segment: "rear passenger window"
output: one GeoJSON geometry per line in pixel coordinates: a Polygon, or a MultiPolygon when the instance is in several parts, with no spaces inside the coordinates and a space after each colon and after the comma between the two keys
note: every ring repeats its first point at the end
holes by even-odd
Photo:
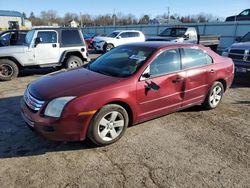
{"type": "Polygon", "coordinates": [[[190,48],[183,48],[182,51],[182,65],[183,69],[186,69],[194,67],[202,66],[210,64],[214,63],[213,62],[212,58],[200,49],[190,48]]]}
{"type": "Polygon", "coordinates": [[[62,37],[61,41],[63,45],[81,45],[82,43],[82,41],[78,30],[62,30],[62,37]]]}
{"type": "Polygon", "coordinates": [[[179,50],[170,50],[163,52],[159,55],[156,58],[150,65],[150,75],[152,75],[152,76],[165,74],[177,71],[181,69],[181,65],[180,60],[179,50]]]}
{"type": "Polygon", "coordinates": [[[41,43],[57,43],[57,33],[54,31],[39,31],[37,35],[37,37],[40,37],[41,39],[41,43]]]}

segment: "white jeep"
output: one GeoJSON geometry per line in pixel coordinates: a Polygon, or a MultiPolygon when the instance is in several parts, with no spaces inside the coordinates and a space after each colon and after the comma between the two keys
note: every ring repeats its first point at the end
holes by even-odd
{"type": "Polygon", "coordinates": [[[25,68],[31,68],[54,67],[75,68],[83,65],[85,61],[89,61],[87,49],[85,43],[81,30],[74,28],[37,28],[28,32],[25,40],[25,44],[17,46],[9,46],[0,48],[0,81],[8,81],[18,76],[19,71],[25,68]]]}
{"type": "Polygon", "coordinates": [[[117,46],[130,43],[137,42],[143,42],[145,41],[145,37],[143,33],[141,31],[133,30],[117,30],[115,31],[114,31],[106,37],[102,37],[98,36],[93,39],[93,45],[96,51],[101,51],[106,52],[117,46]]]}

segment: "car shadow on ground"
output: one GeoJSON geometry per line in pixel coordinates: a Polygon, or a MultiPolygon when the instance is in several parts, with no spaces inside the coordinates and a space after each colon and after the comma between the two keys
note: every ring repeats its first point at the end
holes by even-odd
{"type": "Polygon", "coordinates": [[[95,147],[91,142],[87,140],[83,142],[56,142],[47,140],[39,136],[34,132],[30,130],[23,120],[21,116],[19,103],[22,96],[15,96],[17,97],[1,98],[0,101],[0,158],[4,158],[21,157],[27,156],[42,155],[48,152],[68,151],[77,150],[90,149],[95,147]]]}
{"type": "Polygon", "coordinates": [[[35,68],[33,69],[25,69],[21,71],[20,72],[18,76],[19,77],[23,77],[37,75],[44,75],[60,70],[59,68],[39,68],[35,69],[35,68]]]}

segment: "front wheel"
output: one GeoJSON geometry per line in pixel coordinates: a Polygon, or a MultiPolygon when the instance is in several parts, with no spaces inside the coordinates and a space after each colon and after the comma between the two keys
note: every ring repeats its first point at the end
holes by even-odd
{"type": "Polygon", "coordinates": [[[109,43],[109,45],[108,43],[105,47],[105,52],[107,52],[114,48],[114,45],[109,43]]]}
{"type": "Polygon", "coordinates": [[[114,143],[122,137],[128,125],[129,119],[127,111],[122,107],[120,105],[112,104],[111,104],[103,106],[100,111],[95,115],[91,122],[88,132],[88,138],[94,143],[99,146],[102,146],[114,143]]]}
{"type": "Polygon", "coordinates": [[[204,102],[204,104],[203,104],[206,109],[213,109],[217,107],[220,103],[222,99],[224,91],[224,87],[222,83],[220,82],[215,82],[212,86],[204,102]]]}
{"type": "Polygon", "coordinates": [[[83,63],[82,59],[76,56],[71,56],[66,60],[65,64],[65,68],[67,69],[71,69],[75,68],[80,67],[84,64],[83,63]]]}
{"type": "Polygon", "coordinates": [[[1,59],[0,62],[0,81],[7,81],[12,80],[12,79],[17,77],[19,72],[18,66],[12,61],[8,59],[1,59]]]}

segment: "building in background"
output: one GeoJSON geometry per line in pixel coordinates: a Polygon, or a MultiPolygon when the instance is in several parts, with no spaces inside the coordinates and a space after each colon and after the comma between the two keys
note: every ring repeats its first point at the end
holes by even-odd
{"type": "Polygon", "coordinates": [[[183,23],[175,19],[170,18],[169,20],[165,18],[155,18],[151,20],[150,19],[149,24],[157,25],[172,24],[178,24],[183,23]]]}
{"type": "Polygon", "coordinates": [[[24,18],[23,14],[17,11],[0,10],[0,30],[17,29],[30,29],[32,25],[31,22],[30,22],[24,18]],[[27,27],[26,25],[27,23],[27,27]]]}
{"type": "Polygon", "coordinates": [[[70,27],[79,27],[79,23],[73,19],[73,20],[70,21],[70,27]]]}

